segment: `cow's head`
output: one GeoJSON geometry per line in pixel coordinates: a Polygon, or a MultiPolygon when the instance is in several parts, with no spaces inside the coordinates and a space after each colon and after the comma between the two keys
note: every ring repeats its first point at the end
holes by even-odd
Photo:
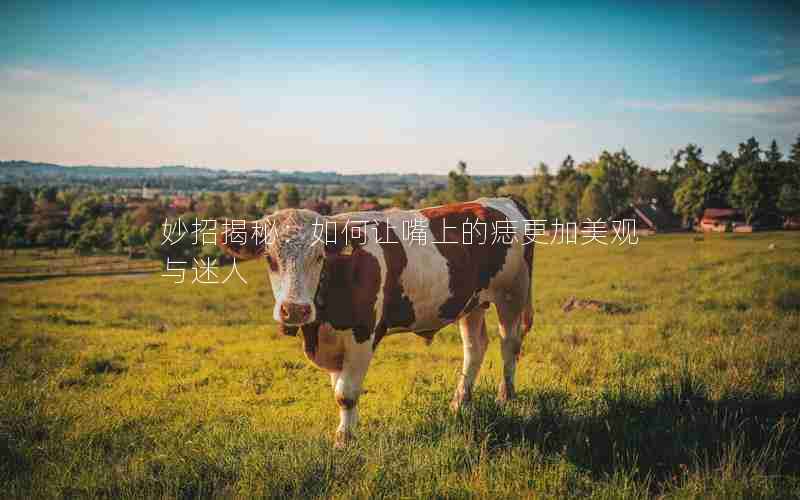
{"type": "Polygon", "coordinates": [[[235,228],[229,229],[219,236],[218,243],[225,252],[241,260],[257,257],[263,257],[267,263],[269,277],[275,299],[273,318],[284,326],[295,327],[314,322],[317,317],[317,307],[315,303],[315,297],[318,290],[325,257],[324,238],[319,242],[320,228],[324,226],[324,217],[310,210],[294,209],[281,210],[258,221],[247,223],[245,242],[240,238],[234,238],[231,233],[235,228]],[[254,233],[261,237],[252,238],[254,233]]]}

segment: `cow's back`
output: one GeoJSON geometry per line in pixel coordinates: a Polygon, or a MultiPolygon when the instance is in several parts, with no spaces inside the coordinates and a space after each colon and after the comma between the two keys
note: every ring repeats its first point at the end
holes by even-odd
{"type": "Polygon", "coordinates": [[[509,198],[483,198],[472,202],[454,204],[413,211],[398,211],[385,214],[386,225],[394,227],[397,234],[408,233],[415,219],[424,221],[424,239],[399,238],[399,244],[381,244],[383,254],[387,256],[387,278],[396,283],[387,289],[384,306],[385,325],[389,329],[423,332],[434,331],[454,321],[469,310],[485,302],[494,302],[496,293],[510,293],[518,283],[521,273],[528,273],[526,249],[523,245],[522,221],[528,216],[509,198]],[[395,320],[394,310],[405,311],[395,320]],[[404,260],[402,267],[395,264],[398,260],[404,260]],[[400,271],[399,279],[393,275],[400,271]]]}

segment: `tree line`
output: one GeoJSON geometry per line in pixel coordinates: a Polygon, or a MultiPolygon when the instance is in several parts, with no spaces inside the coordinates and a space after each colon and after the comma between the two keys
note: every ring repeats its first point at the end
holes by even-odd
{"type": "MultiPolygon", "coordinates": [[[[568,154],[554,174],[545,163],[540,163],[528,178],[516,175],[503,180],[477,181],[467,173],[467,163],[461,161],[449,175],[447,187],[440,189],[413,189],[408,186],[392,193],[391,204],[401,209],[465,201],[479,197],[515,194],[524,198],[533,217],[550,221],[575,221],[613,218],[632,203],[654,203],[662,209],[679,215],[690,225],[708,208],[734,208],[740,210],[746,222],[777,226],[784,218],[800,216],[800,140],[799,136],[785,158],[774,140],[766,150],[753,137],[740,144],[735,153],[721,151],[713,162],[708,162],[699,146],[690,144],[676,152],[669,168],[658,171],[639,165],[624,149],[614,152],[604,151],[595,159],[578,163],[568,154]]],[[[41,186],[28,189],[8,183],[0,188],[0,248],[13,250],[24,247],[71,248],[79,255],[101,252],[186,260],[199,256],[220,256],[215,246],[201,248],[195,245],[161,245],[163,224],[180,214],[182,221],[236,219],[255,219],[276,208],[300,207],[304,200],[326,197],[325,188],[300,190],[294,184],[282,184],[278,190],[250,192],[202,193],[192,198],[189,206],[175,210],[167,197],[130,203],[119,197],[81,186],[41,186]]]]}
{"type": "Polygon", "coordinates": [[[778,227],[785,218],[800,216],[800,136],[791,147],[788,157],[784,157],[774,140],[765,151],[754,137],[740,144],[735,153],[722,150],[714,162],[706,162],[702,148],[691,143],[676,152],[668,169],[658,171],[640,165],[624,149],[614,152],[604,151],[595,159],[578,164],[568,154],[554,175],[546,163],[540,163],[529,178],[518,175],[512,177],[504,184],[480,184],[472,181],[463,162],[450,173],[447,189],[433,192],[421,201],[422,205],[439,204],[501,194],[515,194],[524,198],[533,217],[549,221],[609,220],[634,203],[653,203],[663,210],[680,216],[686,225],[691,225],[701,216],[706,208],[731,208],[739,210],[747,224],[758,223],[768,227],[778,227]]]}

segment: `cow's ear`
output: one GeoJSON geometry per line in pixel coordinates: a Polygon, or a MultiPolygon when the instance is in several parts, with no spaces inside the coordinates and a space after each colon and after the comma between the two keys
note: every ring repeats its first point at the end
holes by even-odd
{"type": "Polygon", "coordinates": [[[241,260],[251,259],[260,256],[265,252],[267,236],[268,232],[271,228],[266,219],[263,219],[258,221],[226,224],[225,230],[217,234],[217,245],[227,254],[241,260]]]}

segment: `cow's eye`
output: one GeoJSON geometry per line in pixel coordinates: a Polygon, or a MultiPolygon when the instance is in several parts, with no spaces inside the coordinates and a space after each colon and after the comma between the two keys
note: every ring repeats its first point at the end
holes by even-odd
{"type": "Polygon", "coordinates": [[[270,255],[266,255],[266,259],[270,268],[274,273],[278,270],[278,266],[276,260],[270,255]]]}

